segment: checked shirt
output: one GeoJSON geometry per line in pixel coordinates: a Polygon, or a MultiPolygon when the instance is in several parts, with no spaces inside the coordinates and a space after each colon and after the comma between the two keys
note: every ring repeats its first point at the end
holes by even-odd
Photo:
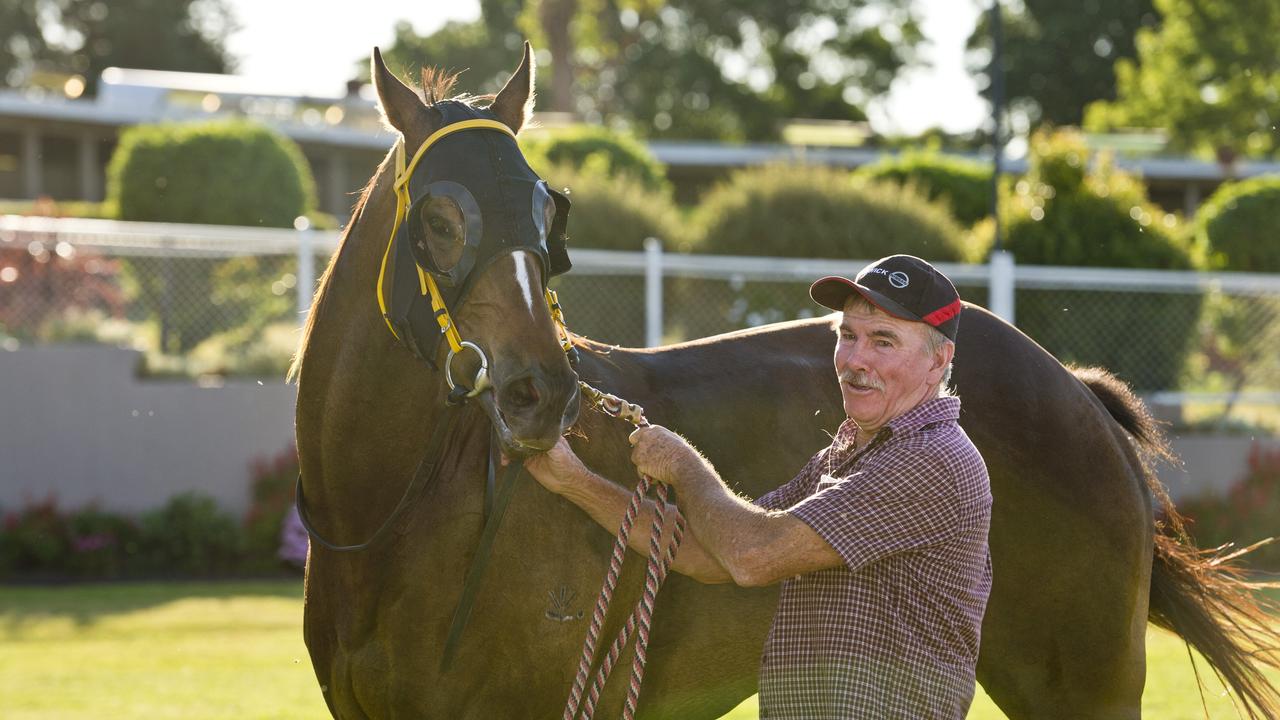
{"type": "Polygon", "coordinates": [[[829,447],[815,455],[793,480],[755,501],[762,508],[787,512],[812,527],[844,559],[844,565],[785,580],[762,660],[759,697],[761,717],[804,720],[964,718],[973,696],[981,623],[992,580],[987,539],[992,501],[986,467],[978,451],[958,424],[960,400],[949,397],[932,399],[890,421],[861,452],[854,450],[857,425],[846,420],[829,447]]]}

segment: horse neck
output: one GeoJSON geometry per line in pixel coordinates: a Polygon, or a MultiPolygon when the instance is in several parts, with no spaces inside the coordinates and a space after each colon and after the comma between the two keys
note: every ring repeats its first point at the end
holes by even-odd
{"type": "MultiPolygon", "coordinates": [[[[351,508],[368,508],[371,515],[389,510],[404,489],[425,452],[431,432],[444,417],[444,393],[442,374],[431,370],[395,340],[382,317],[374,294],[383,252],[391,232],[395,206],[391,163],[384,162],[329,268],[315,307],[298,376],[297,437],[300,463],[305,485],[317,515],[325,515],[323,507],[340,508],[330,522],[353,524],[356,532],[370,524],[351,508]]],[[[478,424],[475,411],[460,411],[457,432],[478,424]]]]}

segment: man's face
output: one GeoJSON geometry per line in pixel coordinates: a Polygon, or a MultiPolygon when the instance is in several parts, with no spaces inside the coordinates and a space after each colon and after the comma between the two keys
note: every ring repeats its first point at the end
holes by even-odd
{"type": "Polygon", "coordinates": [[[846,308],[839,328],[834,359],[846,414],[865,431],[876,432],[890,420],[932,397],[949,361],[954,347],[945,343],[936,353],[929,353],[926,337],[927,327],[920,323],[899,319],[851,302],[846,308]]]}

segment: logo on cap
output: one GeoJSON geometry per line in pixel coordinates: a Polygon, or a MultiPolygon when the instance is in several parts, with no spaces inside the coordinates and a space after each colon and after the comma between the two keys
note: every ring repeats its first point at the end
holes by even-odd
{"type": "Polygon", "coordinates": [[[909,283],[909,277],[904,273],[899,271],[889,272],[888,279],[891,285],[896,288],[901,289],[908,287],[909,283]]]}

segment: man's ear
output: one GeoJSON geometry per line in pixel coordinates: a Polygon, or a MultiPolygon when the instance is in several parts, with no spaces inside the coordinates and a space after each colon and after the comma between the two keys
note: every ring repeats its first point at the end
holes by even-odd
{"type": "Polygon", "coordinates": [[[535,62],[530,43],[525,41],[522,61],[507,83],[497,95],[490,108],[500,121],[507,125],[514,133],[518,133],[532,115],[534,99],[535,62]]]}
{"type": "Polygon", "coordinates": [[[942,343],[934,355],[933,363],[930,368],[931,372],[938,372],[944,374],[946,367],[952,363],[954,357],[955,347],[955,343],[951,341],[947,341],[942,343]]]}

